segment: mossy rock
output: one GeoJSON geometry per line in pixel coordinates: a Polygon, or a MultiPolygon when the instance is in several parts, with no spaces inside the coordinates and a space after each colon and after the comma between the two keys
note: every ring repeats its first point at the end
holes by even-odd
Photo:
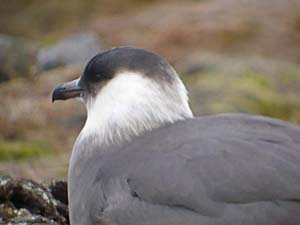
{"type": "Polygon", "coordinates": [[[65,181],[54,182],[49,186],[38,183],[30,180],[22,179],[15,179],[8,176],[0,176],[0,224],[9,224],[13,225],[22,224],[59,225],[57,224],[65,225],[69,224],[68,213],[68,208],[66,204],[62,202],[52,194],[53,188],[61,195],[67,196],[66,185],[67,185],[65,181]]]}

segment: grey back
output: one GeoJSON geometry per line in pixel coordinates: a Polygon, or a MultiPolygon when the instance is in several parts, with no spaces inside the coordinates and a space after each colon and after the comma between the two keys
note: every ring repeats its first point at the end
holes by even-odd
{"type": "Polygon", "coordinates": [[[122,146],[111,146],[104,151],[100,146],[93,145],[91,140],[85,140],[77,148],[97,148],[96,153],[87,158],[75,160],[70,172],[70,181],[71,223],[76,224],[143,225],[215,225],[228,224],[245,225],[260,224],[273,225],[286,224],[295,225],[300,224],[300,128],[296,126],[277,120],[264,117],[236,114],[226,114],[185,120],[154,130],[122,146]]]}

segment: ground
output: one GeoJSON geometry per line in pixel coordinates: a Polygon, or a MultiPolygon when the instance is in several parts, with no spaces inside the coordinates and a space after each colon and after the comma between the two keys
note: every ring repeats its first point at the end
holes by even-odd
{"type": "MultiPolygon", "coordinates": [[[[166,58],[175,68],[184,81],[190,93],[191,106],[196,115],[203,115],[224,112],[232,112],[255,113],[279,118],[296,124],[300,123],[299,87],[300,83],[300,2],[296,0],[256,0],[250,1],[228,0],[176,1],[140,1],[132,0],[111,2],[107,1],[100,2],[95,0],[83,1],[73,0],[63,4],[59,1],[50,1],[41,6],[39,1],[32,0],[26,5],[12,5],[18,3],[8,3],[0,18],[0,31],[38,41],[41,46],[47,46],[72,33],[79,31],[95,31],[107,47],[123,45],[132,45],[152,50],[166,58]],[[19,7],[23,9],[21,14],[17,15],[19,7]]],[[[75,65],[36,74],[29,78],[17,78],[0,84],[1,105],[0,110],[0,174],[29,178],[39,181],[46,181],[52,178],[64,178],[67,174],[68,162],[73,144],[85,120],[85,107],[75,100],[51,104],[51,91],[57,84],[79,77],[83,66],[75,65]]]]}

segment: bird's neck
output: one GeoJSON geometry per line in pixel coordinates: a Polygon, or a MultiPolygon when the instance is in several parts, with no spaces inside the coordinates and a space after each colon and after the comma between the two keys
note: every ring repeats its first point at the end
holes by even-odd
{"type": "Polygon", "coordinates": [[[180,79],[176,77],[175,81],[167,85],[163,85],[135,73],[126,74],[120,75],[102,89],[98,95],[94,99],[87,102],[87,109],[88,113],[86,123],[80,134],[81,138],[87,138],[92,137],[96,141],[98,145],[108,145],[130,141],[134,136],[139,136],[148,131],[165,125],[171,123],[193,117],[192,113],[188,104],[187,92],[180,79]]]}

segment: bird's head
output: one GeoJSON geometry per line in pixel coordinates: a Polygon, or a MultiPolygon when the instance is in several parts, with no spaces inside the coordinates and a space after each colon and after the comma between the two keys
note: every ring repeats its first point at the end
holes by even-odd
{"type": "Polygon", "coordinates": [[[66,100],[72,98],[77,98],[81,100],[85,103],[87,110],[87,121],[81,133],[83,137],[93,135],[98,135],[99,142],[108,143],[113,143],[131,139],[131,137],[140,135],[144,132],[161,126],[170,123],[189,118],[193,116],[188,103],[187,91],[175,71],[166,61],[156,54],[141,49],[129,47],[119,47],[101,53],[93,57],[87,64],[81,76],[77,79],[60,85],[55,88],[52,95],[52,101],[61,100],[66,100]]]}

